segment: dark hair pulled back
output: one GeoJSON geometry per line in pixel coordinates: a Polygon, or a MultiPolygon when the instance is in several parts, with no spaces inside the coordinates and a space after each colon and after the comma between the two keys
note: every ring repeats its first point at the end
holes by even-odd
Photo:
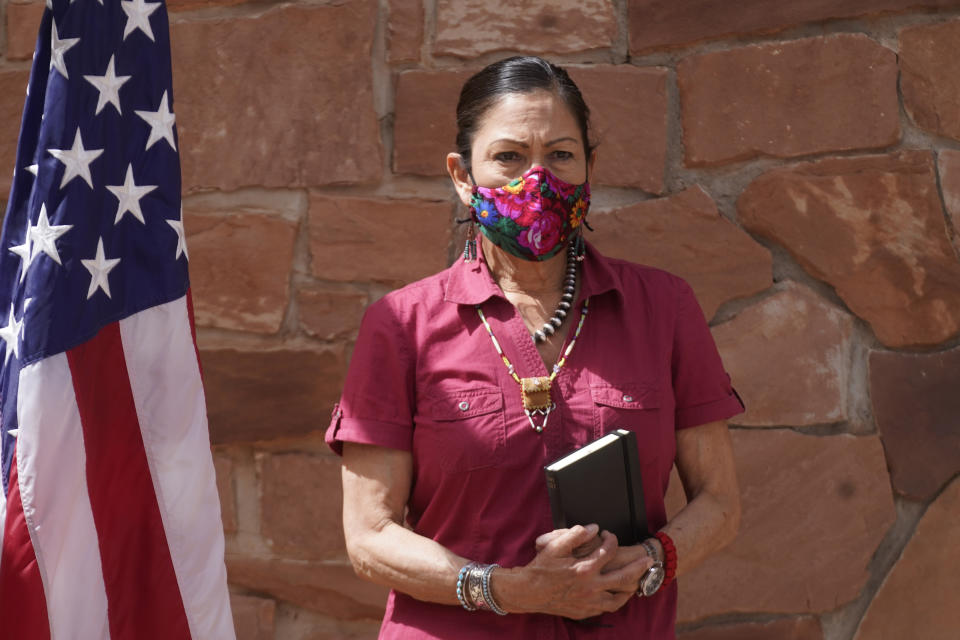
{"type": "Polygon", "coordinates": [[[546,90],[556,95],[568,108],[578,124],[584,145],[585,156],[589,156],[593,147],[589,141],[589,110],[577,86],[564,69],[542,58],[533,56],[514,56],[492,63],[469,78],[462,87],[457,107],[457,127],[456,148],[469,171],[471,167],[472,141],[483,116],[497,101],[506,95],[514,93],[528,93],[538,90],[546,90]]]}

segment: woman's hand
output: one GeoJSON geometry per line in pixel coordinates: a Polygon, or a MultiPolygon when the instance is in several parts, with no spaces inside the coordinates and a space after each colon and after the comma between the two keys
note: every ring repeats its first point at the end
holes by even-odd
{"type": "MultiPolygon", "coordinates": [[[[615,554],[607,563],[602,570],[604,574],[612,572],[628,566],[636,562],[642,562],[644,567],[644,572],[654,564],[654,559],[650,557],[645,548],[641,544],[618,547],[615,554]]],[[[633,585],[631,593],[636,592],[639,583],[633,585]]]]}
{"type": "Polygon", "coordinates": [[[514,612],[539,612],[576,619],[582,619],[618,610],[634,594],[640,578],[650,565],[649,559],[644,555],[605,572],[604,568],[618,555],[616,536],[605,531],[597,535],[598,528],[595,524],[552,531],[537,540],[537,556],[526,566],[508,570],[499,569],[494,572],[491,582],[495,598],[506,610],[514,612]]]}
{"type": "MultiPolygon", "coordinates": [[[[573,550],[573,556],[577,558],[585,557],[601,546],[603,542],[603,538],[598,534],[587,541],[587,542],[573,550]]],[[[535,540],[535,548],[538,553],[544,549],[549,542],[568,531],[568,529],[558,529],[543,534],[535,540]]]]}

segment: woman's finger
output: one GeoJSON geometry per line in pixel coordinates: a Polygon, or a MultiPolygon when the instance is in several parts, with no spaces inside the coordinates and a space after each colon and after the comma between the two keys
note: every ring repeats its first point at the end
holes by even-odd
{"type": "Polygon", "coordinates": [[[584,544],[597,535],[599,528],[597,524],[590,524],[585,526],[577,525],[557,535],[546,544],[543,550],[551,555],[562,557],[571,555],[574,549],[584,544]]]}
{"type": "Polygon", "coordinates": [[[632,593],[636,591],[639,585],[639,580],[653,564],[653,560],[647,556],[643,556],[620,568],[598,576],[597,585],[607,591],[622,593],[632,593]]]}

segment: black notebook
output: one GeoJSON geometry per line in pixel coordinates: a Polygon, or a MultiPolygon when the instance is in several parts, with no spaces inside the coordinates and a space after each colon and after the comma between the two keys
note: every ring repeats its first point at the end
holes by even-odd
{"type": "Polygon", "coordinates": [[[637,544],[649,537],[647,525],[637,444],[635,433],[621,429],[617,429],[569,454],[545,467],[545,471],[554,527],[563,528],[594,523],[616,535],[620,545],[637,544]]]}

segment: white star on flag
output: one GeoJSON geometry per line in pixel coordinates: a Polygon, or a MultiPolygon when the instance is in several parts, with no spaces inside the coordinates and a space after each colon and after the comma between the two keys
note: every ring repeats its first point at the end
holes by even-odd
{"type": "Polygon", "coordinates": [[[20,282],[22,283],[32,260],[31,224],[28,216],[27,221],[24,243],[9,248],[9,251],[20,257],[23,263],[20,278],[20,282]]]}
{"type": "Polygon", "coordinates": [[[140,29],[151,41],[155,41],[154,35],[149,20],[150,15],[161,6],[161,2],[146,2],[143,0],[122,0],[121,5],[122,10],[127,14],[127,18],[124,29],[123,40],[135,30],[140,29]]]}
{"type": "Polygon", "coordinates": [[[125,213],[129,212],[142,223],[145,223],[139,200],[149,193],[158,188],[157,185],[139,186],[134,183],[132,164],[128,164],[124,185],[114,186],[107,185],[106,188],[117,197],[119,201],[118,208],[115,219],[115,225],[119,223],[125,213]]]}
{"type": "Polygon", "coordinates": [[[51,56],[50,67],[57,70],[65,78],[69,78],[64,58],[65,53],[71,48],[80,42],[80,38],[72,38],[60,39],[55,20],[51,32],[51,56]]]}
{"type": "Polygon", "coordinates": [[[117,266],[121,260],[120,258],[106,259],[103,247],[103,239],[99,238],[98,245],[96,254],[94,259],[82,259],[81,264],[91,273],[91,281],[87,295],[87,300],[99,289],[103,290],[109,298],[111,295],[108,279],[108,275],[113,268],[117,266]]]}
{"type": "Polygon", "coordinates": [[[78,126],[72,148],[68,150],[48,149],[48,152],[65,165],[65,172],[59,188],[63,189],[69,181],[78,176],[82,178],[93,189],[93,184],[89,165],[103,153],[103,149],[86,150],[83,146],[81,134],[78,126]]]}
{"type": "Polygon", "coordinates": [[[73,225],[50,225],[46,211],[45,204],[42,203],[38,222],[30,231],[32,245],[31,259],[36,256],[41,251],[45,253],[50,257],[58,264],[62,264],[60,258],[55,242],[62,235],[71,229],[73,225]]]}
{"type": "Polygon", "coordinates": [[[32,174],[36,177],[38,176],[38,164],[33,164],[26,167],[25,167],[28,172],[32,174]]]}
{"type": "Polygon", "coordinates": [[[182,221],[183,215],[183,211],[181,206],[180,220],[166,220],[167,224],[171,226],[176,232],[178,237],[175,258],[177,260],[182,254],[189,260],[185,236],[185,231],[182,221]]]}
{"type": "Polygon", "coordinates": [[[161,139],[167,140],[173,150],[176,151],[176,147],[173,134],[173,127],[175,123],[175,115],[169,111],[169,104],[167,91],[163,91],[161,103],[156,112],[144,110],[136,110],[135,113],[150,125],[151,131],[146,145],[145,150],[149,150],[152,145],[161,139]]]}
{"type": "Polygon", "coordinates": [[[0,337],[6,344],[4,364],[9,360],[11,353],[19,358],[19,337],[21,330],[22,322],[17,322],[14,317],[14,306],[11,304],[7,326],[0,328],[0,337]]]}
{"type": "Polygon", "coordinates": [[[103,108],[108,104],[112,104],[120,115],[122,113],[119,96],[119,88],[133,76],[117,76],[115,73],[115,56],[111,55],[105,74],[101,76],[89,75],[83,77],[99,91],[98,103],[95,111],[95,115],[99,115],[103,108]]]}

